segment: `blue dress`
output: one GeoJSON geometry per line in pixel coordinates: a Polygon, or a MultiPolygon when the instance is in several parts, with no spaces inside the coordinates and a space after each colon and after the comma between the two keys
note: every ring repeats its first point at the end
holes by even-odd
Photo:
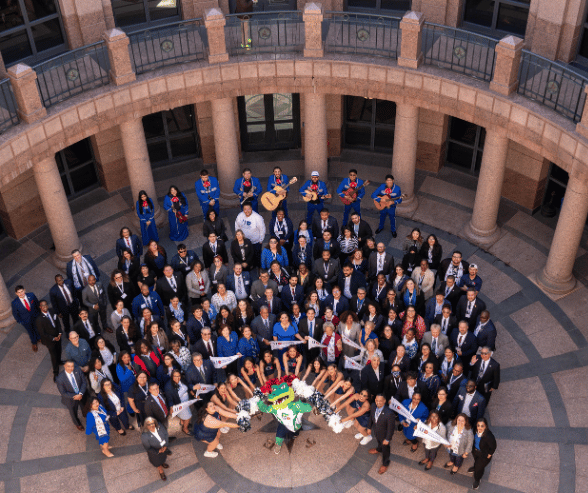
{"type": "Polygon", "coordinates": [[[93,413],[89,412],[86,417],[86,435],[91,435],[93,432],[100,446],[109,442],[110,426],[107,420],[108,415],[106,410],[100,405],[98,410],[99,418],[102,419],[105,428],[106,434],[100,437],[97,430],[95,418],[93,413]]]}
{"type": "MultiPolygon", "coordinates": [[[[170,229],[170,240],[177,242],[183,241],[187,238],[189,233],[188,229],[187,222],[182,223],[177,219],[175,211],[172,206],[172,201],[170,196],[166,194],[164,201],[164,208],[168,213],[168,218],[170,229]]],[[[185,205],[180,207],[180,213],[187,216],[189,208],[187,200],[184,194],[182,192],[181,195],[185,201],[185,205]]]]}
{"type": "MultiPolygon", "coordinates": [[[[413,417],[418,420],[419,419],[424,422],[427,418],[429,414],[429,411],[426,405],[420,402],[416,409],[412,413],[413,417]]],[[[414,423],[412,422],[408,427],[403,427],[403,432],[405,436],[408,440],[414,440],[414,423]]],[[[413,399],[407,399],[402,402],[404,407],[410,411],[409,407],[413,399]]],[[[406,418],[400,417],[401,421],[408,421],[406,418]]]]}
{"type": "Polygon", "coordinates": [[[150,206],[143,208],[143,213],[141,213],[140,201],[136,201],[136,211],[140,221],[141,232],[143,245],[147,246],[152,239],[159,242],[159,238],[157,228],[155,223],[154,214],[154,208],[151,200],[149,198],[150,206]],[[146,225],[149,220],[150,222],[149,226],[146,225]]]}
{"type": "MultiPolygon", "coordinates": [[[[215,440],[219,429],[213,428],[209,428],[205,426],[204,421],[200,423],[194,423],[194,436],[196,440],[200,441],[204,441],[209,443],[215,440]]],[[[220,421],[221,419],[220,415],[218,412],[211,416],[220,421]]]]}
{"type": "MultiPolygon", "coordinates": [[[[362,415],[355,418],[360,426],[367,428],[369,423],[370,414],[369,411],[362,415]]],[[[350,405],[356,411],[361,409],[362,405],[358,399],[353,401],[352,401],[350,405]]]]}

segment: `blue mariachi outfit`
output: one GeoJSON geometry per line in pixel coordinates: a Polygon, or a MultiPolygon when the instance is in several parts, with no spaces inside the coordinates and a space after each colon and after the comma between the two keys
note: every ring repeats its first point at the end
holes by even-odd
{"type": "Polygon", "coordinates": [[[159,238],[154,216],[154,206],[152,200],[148,199],[149,204],[148,207],[144,207],[141,213],[141,201],[136,201],[136,211],[140,221],[141,233],[143,245],[148,245],[151,240],[159,242],[159,238]],[[150,221],[149,225],[146,224],[150,221]]]}
{"type": "Polygon", "coordinates": [[[105,428],[106,434],[102,436],[99,436],[97,431],[96,420],[93,413],[89,412],[86,417],[86,435],[91,435],[93,432],[100,446],[109,442],[110,426],[107,420],[108,415],[105,409],[100,404],[98,411],[99,416],[102,420],[105,428]]]}
{"type": "Polygon", "coordinates": [[[249,188],[244,185],[245,180],[244,178],[240,178],[236,180],[234,185],[233,192],[238,196],[241,203],[241,210],[243,207],[243,205],[249,203],[254,211],[258,213],[258,196],[262,193],[263,189],[260,182],[258,178],[252,177],[251,176],[249,188]],[[253,195],[244,202],[243,200],[244,194],[249,192],[252,192],[253,195]]]}
{"type": "Polygon", "coordinates": [[[219,202],[220,194],[220,187],[217,179],[213,177],[209,177],[209,186],[205,188],[204,183],[201,178],[195,182],[196,193],[203,212],[204,220],[206,220],[210,206],[209,202],[214,199],[216,203],[212,207],[218,217],[220,214],[220,206],[219,202]]]}
{"type": "MultiPolygon", "coordinates": [[[[176,211],[172,206],[172,198],[168,195],[166,195],[164,201],[164,208],[168,213],[168,217],[170,228],[170,240],[177,242],[183,241],[187,238],[189,233],[187,225],[187,221],[182,224],[176,216],[176,211]]],[[[185,201],[185,205],[181,205],[179,210],[183,215],[187,215],[189,210],[186,196],[180,192],[185,201]]],[[[177,198],[181,200],[180,196],[177,198]]]]}
{"type": "MultiPolygon", "coordinates": [[[[361,188],[361,189],[358,193],[356,201],[348,205],[345,205],[343,220],[343,224],[345,227],[348,223],[348,220],[351,209],[353,209],[357,214],[361,214],[360,207],[361,209],[361,200],[365,195],[365,188],[361,188]]],[[[345,177],[337,189],[337,193],[340,197],[344,198],[344,193],[349,189],[351,185],[351,180],[345,177]]],[[[357,179],[355,183],[356,184],[355,188],[358,188],[362,186],[364,182],[363,180],[357,179]]]]}
{"type": "Polygon", "coordinates": [[[388,208],[383,209],[380,213],[380,220],[378,229],[383,229],[387,215],[390,219],[391,231],[396,232],[395,214],[396,206],[402,203],[401,190],[399,186],[395,184],[393,186],[390,193],[386,193],[387,188],[386,184],[381,184],[376,191],[372,193],[371,198],[376,199],[379,203],[382,196],[387,195],[396,202],[388,208]]]}
{"type": "MultiPolygon", "coordinates": [[[[324,181],[319,180],[316,184],[317,186],[317,190],[312,190],[316,192],[318,196],[317,201],[309,201],[307,204],[307,216],[306,220],[309,226],[312,224],[312,219],[315,211],[319,213],[324,207],[324,199],[321,197],[328,194],[327,186],[324,181]]],[[[304,196],[306,192],[310,190],[313,184],[312,180],[308,180],[299,188],[300,194],[304,196]]]]}
{"type": "MultiPolygon", "coordinates": [[[[287,176],[281,173],[280,179],[280,183],[277,183],[275,175],[273,174],[269,177],[267,187],[267,191],[276,195],[276,194],[273,190],[274,186],[279,186],[283,188],[288,192],[290,188],[288,184],[289,181],[287,176]]],[[[287,199],[284,199],[280,204],[279,208],[283,208],[285,215],[287,219],[288,217],[287,199]]],[[[272,218],[275,218],[277,213],[276,214],[277,208],[272,213],[272,218]]]]}

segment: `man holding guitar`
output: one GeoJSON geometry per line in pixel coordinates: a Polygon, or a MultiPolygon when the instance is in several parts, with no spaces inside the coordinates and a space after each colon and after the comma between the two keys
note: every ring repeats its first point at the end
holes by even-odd
{"type": "Polygon", "coordinates": [[[400,187],[394,184],[394,176],[390,175],[386,175],[385,184],[380,185],[376,191],[372,193],[371,198],[373,199],[376,206],[380,211],[380,219],[378,228],[375,233],[377,236],[383,229],[385,224],[386,216],[390,217],[390,223],[392,235],[395,239],[397,236],[396,229],[395,216],[396,206],[402,202],[402,196],[400,187]]]}
{"type": "Polygon", "coordinates": [[[250,169],[246,167],[243,171],[242,178],[235,181],[233,192],[238,196],[240,201],[242,210],[245,204],[250,204],[254,212],[258,213],[258,197],[262,192],[262,187],[258,178],[253,177],[250,169]]]}
{"type": "Polygon", "coordinates": [[[300,192],[305,202],[307,202],[307,216],[306,220],[309,225],[311,225],[315,211],[320,213],[324,206],[324,198],[332,198],[328,193],[327,187],[324,182],[319,180],[319,175],[318,171],[313,171],[311,174],[311,179],[304,183],[304,185],[300,188],[300,192]]]}
{"type": "MultiPolygon", "coordinates": [[[[288,218],[288,213],[287,202],[286,198],[289,191],[288,177],[282,173],[281,167],[277,166],[273,170],[273,175],[269,177],[267,187],[267,192],[271,193],[283,199],[278,206],[284,210],[285,217],[288,218]],[[283,189],[277,192],[273,189],[276,187],[283,189]]],[[[277,212],[277,208],[272,211],[272,219],[276,217],[277,212]]]]}
{"type": "Polygon", "coordinates": [[[352,208],[356,213],[361,215],[361,200],[365,194],[365,186],[369,185],[369,180],[364,183],[364,181],[357,178],[357,170],[351,169],[349,172],[349,178],[343,179],[343,180],[337,189],[337,193],[340,197],[345,206],[343,220],[343,225],[348,224],[349,215],[352,208]]]}

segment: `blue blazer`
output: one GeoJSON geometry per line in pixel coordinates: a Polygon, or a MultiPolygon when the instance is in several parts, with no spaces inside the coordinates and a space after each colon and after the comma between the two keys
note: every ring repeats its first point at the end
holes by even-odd
{"type": "MultiPolygon", "coordinates": [[[[259,195],[263,192],[263,189],[260,182],[258,178],[254,177],[251,177],[251,188],[250,192],[254,195],[249,200],[256,201],[259,195]]],[[[243,182],[246,180],[242,177],[235,181],[233,192],[239,197],[240,201],[243,201],[244,192],[243,187],[243,182]]]]}
{"type": "MultiPolygon", "coordinates": [[[[476,391],[469,405],[470,415],[470,422],[474,424],[477,419],[483,418],[486,406],[486,399],[477,391],[476,391]]],[[[454,415],[463,412],[463,405],[467,392],[463,381],[461,386],[453,401],[453,411],[454,415]]],[[[464,379],[465,382],[468,379],[464,379]]]]}
{"type": "MultiPolygon", "coordinates": [[[[471,356],[476,353],[478,347],[477,345],[476,338],[473,333],[468,331],[465,339],[461,347],[462,355],[462,360],[469,363],[471,356]]],[[[450,339],[451,346],[455,349],[457,349],[457,342],[459,335],[459,329],[455,328],[451,334],[450,339]]]]}
{"type": "MultiPolygon", "coordinates": [[[[140,257],[143,253],[143,246],[142,242],[137,235],[133,234],[130,237],[131,246],[134,257],[140,257]]],[[[116,240],[116,254],[119,258],[122,257],[123,249],[128,248],[124,239],[120,238],[116,240]]]]}
{"type": "MultiPolygon", "coordinates": [[[[389,208],[394,208],[398,205],[402,203],[401,192],[400,187],[396,184],[394,184],[391,192],[390,196],[396,203],[389,208]]],[[[371,199],[376,199],[379,203],[381,197],[385,195],[386,184],[384,183],[379,186],[371,195],[371,199]]]]}
{"type": "MultiPolygon", "coordinates": [[[[151,291],[148,296],[151,302],[151,306],[152,314],[162,320],[165,318],[165,312],[163,304],[160,295],[155,291],[151,291]]],[[[142,293],[133,299],[132,304],[132,313],[136,320],[140,320],[142,317],[142,310],[148,306],[145,302],[142,293]]]]}
{"type": "MultiPolygon", "coordinates": [[[[242,271],[241,275],[243,279],[244,289],[249,297],[251,290],[251,278],[250,273],[246,271],[242,271]]],[[[227,276],[226,286],[227,290],[233,291],[235,294],[235,277],[234,273],[227,276]]]]}
{"type": "Polygon", "coordinates": [[[12,313],[15,320],[21,325],[25,327],[32,327],[35,320],[39,313],[39,302],[36,296],[32,293],[25,293],[27,299],[31,307],[30,311],[26,309],[26,308],[17,296],[12,302],[12,313]]]}
{"type": "Polygon", "coordinates": [[[282,303],[285,309],[290,312],[293,304],[298,304],[303,312],[305,307],[303,306],[304,300],[304,289],[300,285],[296,285],[294,298],[293,299],[290,285],[288,285],[283,287],[281,294],[282,303]]]}
{"type": "Polygon", "coordinates": [[[311,272],[312,270],[312,266],[314,259],[312,248],[307,244],[305,254],[304,263],[299,256],[300,252],[300,247],[298,243],[296,243],[292,251],[292,261],[293,265],[292,266],[295,270],[302,262],[306,265],[311,272]]]}
{"type": "MultiPolygon", "coordinates": [[[[477,347],[490,347],[494,352],[495,348],[495,344],[497,333],[495,326],[491,320],[489,320],[484,327],[478,334],[476,337],[477,347]]],[[[474,330],[474,332],[480,321],[479,316],[474,330]]]]}
{"type": "Polygon", "coordinates": [[[200,260],[197,254],[192,250],[188,250],[186,254],[186,260],[189,262],[187,268],[183,261],[180,261],[179,253],[177,253],[171,258],[170,265],[176,273],[181,273],[184,277],[192,270],[190,266],[191,266],[194,261],[200,260]]]}
{"type": "Polygon", "coordinates": [[[220,189],[219,184],[217,178],[209,176],[210,187],[208,189],[204,187],[202,179],[197,180],[195,183],[196,194],[201,205],[206,204],[213,199],[217,201],[220,197],[220,189]]]}
{"type": "MultiPolygon", "coordinates": [[[[344,178],[338,187],[336,193],[341,197],[343,197],[345,192],[349,189],[351,181],[349,178],[344,178]]],[[[359,202],[365,195],[365,187],[358,192],[357,199],[359,202]]],[[[356,179],[357,187],[358,188],[365,182],[360,179],[356,179]]]]}
{"type": "Polygon", "coordinates": [[[122,392],[127,392],[135,381],[135,376],[134,372],[126,367],[121,366],[117,362],[116,369],[116,373],[119,380],[122,392]]]}
{"type": "MultiPolygon", "coordinates": [[[[90,265],[94,271],[95,276],[97,281],[101,280],[100,279],[100,272],[97,265],[90,255],[83,255],[83,259],[85,259],[90,265]]],[[[73,270],[73,264],[74,260],[67,263],[66,272],[68,279],[71,279],[75,287],[74,275],[73,270]]],[[[84,288],[83,279],[78,277],[78,282],[80,286],[80,290],[84,288]]],[[[76,276],[78,274],[76,268],[76,276]]]]}
{"type": "MultiPolygon", "coordinates": [[[[110,399],[106,399],[107,403],[100,392],[99,394],[98,392],[97,397],[100,403],[100,404],[111,418],[111,419],[115,419],[117,416],[116,410],[114,406],[111,402],[110,399]]],[[[124,397],[117,385],[113,383],[112,390],[114,394],[118,397],[121,403],[121,407],[125,410],[124,401],[124,397]]]]}
{"type": "Polygon", "coordinates": [[[186,325],[186,330],[190,339],[191,349],[193,352],[193,348],[196,343],[201,337],[200,333],[204,326],[210,327],[210,320],[207,314],[204,311],[202,318],[204,325],[196,319],[192,314],[189,318],[186,325]]]}
{"type": "MultiPolygon", "coordinates": [[[[67,302],[61,290],[57,284],[56,284],[51,287],[49,294],[50,298],[51,306],[57,313],[64,314],[68,314],[68,309],[67,302]]],[[[70,292],[72,296],[72,304],[77,305],[78,303],[77,299],[75,296],[75,292],[73,283],[71,279],[65,279],[64,283],[70,292]]]]}
{"type": "MultiPolygon", "coordinates": [[[[342,295],[337,304],[337,310],[336,315],[339,316],[344,312],[350,309],[349,301],[346,297],[342,295]]],[[[334,298],[332,295],[328,295],[321,303],[321,313],[322,315],[327,307],[333,308],[334,298]]]]}
{"type": "MultiPolygon", "coordinates": [[[[267,190],[275,195],[275,193],[273,189],[277,184],[276,185],[275,175],[272,174],[268,179],[267,190]]],[[[286,190],[288,193],[290,188],[288,184],[289,181],[288,176],[282,173],[281,176],[281,182],[280,186],[286,190]]]]}
{"type": "MultiPolygon", "coordinates": [[[[436,296],[432,296],[426,303],[425,308],[425,320],[429,325],[433,323],[434,323],[435,317],[436,296]]],[[[445,304],[445,298],[444,301],[442,305],[445,304]]]]}
{"type": "MultiPolygon", "coordinates": [[[[355,295],[360,287],[366,288],[366,284],[365,277],[361,274],[355,269],[353,269],[351,276],[350,290],[352,295],[355,295]]],[[[343,294],[345,285],[345,277],[343,271],[341,270],[338,276],[338,285],[343,295],[342,297],[346,296],[343,294]]]]}

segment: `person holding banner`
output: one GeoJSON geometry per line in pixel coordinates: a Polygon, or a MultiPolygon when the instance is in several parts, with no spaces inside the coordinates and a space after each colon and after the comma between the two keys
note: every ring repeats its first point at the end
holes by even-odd
{"type": "Polygon", "coordinates": [[[239,428],[239,424],[223,421],[221,421],[221,416],[228,419],[236,419],[236,413],[229,411],[218,406],[210,402],[198,411],[194,425],[194,436],[196,440],[201,441],[208,446],[204,453],[204,457],[213,458],[219,456],[215,449],[222,451],[223,447],[220,443],[221,429],[226,428],[228,433],[228,428],[239,428]]]}
{"type": "Polygon", "coordinates": [[[447,438],[451,444],[446,447],[449,453],[449,461],[444,467],[448,469],[451,468],[450,475],[455,475],[463,463],[464,459],[467,458],[468,453],[472,448],[474,442],[474,438],[468,418],[465,414],[461,413],[448,425],[448,431],[447,438]]]}
{"type": "Polygon", "coordinates": [[[402,402],[403,405],[412,416],[412,422],[408,419],[401,421],[403,428],[403,432],[406,438],[404,442],[404,445],[412,444],[411,450],[414,454],[418,448],[418,441],[415,437],[414,432],[417,427],[413,424],[418,420],[424,420],[429,416],[429,411],[426,405],[422,401],[422,395],[418,392],[414,392],[412,398],[413,399],[407,399],[402,402]]]}
{"type": "MultiPolygon", "coordinates": [[[[279,322],[274,325],[273,330],[273,340],[276,341],[296,341],[294,340],[305,341],[299,333],[297,326],[291,323],[290,316],[285,312],[281,312],[278,318],[279,322]]],[[[280,351],[280,356],[285,352],[285,348],[280,351]]]]}
{"type": "MultiPolygon", "coordinates": [[[[425,448],[425,458],[418,463],[421,465],[425,465],[425,470],[427,471],[431,469],[441,445],[442,444],[430,438],[422,438],[422,442],[425,448]]],[[[432,431],[436,433],[444,439],[446,438],[446,426],[441,422],[439,413],[434,410],[430,412],[429,416],[425,422],[431,429],[432,431]]]]}
{"type": "Polygon", "coordinates": [[[297,347],[292,345],[287,348],[286,352],[282,355],[283,365],[286,375],[293,375],[298,377],[300,373],[303,360],[302,354],[298,351],[297,347]]]}
{"type": "Polygon", "coordinates": [[[386,402],[384,396],[380,394],[376,396],[375,401],[371,408],[367,432],[375,438],[377,442],[377,447],[369,450],[369,454],[375,454],[382,453],[382,465],[378,471],[380,475],[386,472],[390,462],[390,445],[394,432],[394,425],[395,419],[391,410],[385,406],[386,402]]]}
{"type": "Polygon", "coordinates": [[[485,468],[489,463],[497,447],[495,438],[491,431],[489,430],[487,421],[485,418],[477,419],[476,426],[476,432],[474,436],[474,443],[472,449],[472,454],[474,458],[474,466],[468,469],[468,473],[474,472],[474,480],[472,489],[477,490],[484,473],[485,468]]]}
{"type": "Polygon", "coordinates": [[[336,408],[336,412],[339,412],[344,409],[348,415],[340,421],[348,427],[348,423],[352,423],[359,432],[354,437],[360,441],[360,445],[366,445],[372,440],[372,436],[366,431],[369,424],[370,412],[370,405],[369,401],[370,395],[369,391],[364,389],[359,393],[353,395],[343,403],[339,403],[336,408]]]}
{"type": "Polygon", "coordinates": [[[338,365],[343,348],[343,345],[341,335],[335,332],[335,328],[333,324],[329,322],[323,323],[323,335],[320,343],[325,347],[322,350],[322,356],[327,365],[338,365]]]}
{"type": "Polygon", "coordinates": [[[278,358],[274,357],[270,349],[266,349],[263,353],[260,362],[259,366],[260,372],[260,386],[264,386],[268,379],[269,380],[275,378],[281,378],[281,367],[278,358]]]}
{"type": "MultiPolygon", "coordinates": [[[[167,383],[165,387],[165,392],[167,404],[170,409],[174,406],[190,400],[194,394],[190,395],[188,384],[184,377],[182,375],[181,371],[176,369],[172,373],[171,378],[167,383]]],[[[192,415],[190,408],[190,406],[185,406],[177,415],[180,419],[182,430],[186,435],[190,435],[189,426],[192,415]]]]}

